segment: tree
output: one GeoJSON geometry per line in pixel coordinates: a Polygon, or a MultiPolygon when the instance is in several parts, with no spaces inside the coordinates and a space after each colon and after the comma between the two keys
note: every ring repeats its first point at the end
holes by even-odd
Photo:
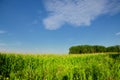
{"type": "Polygon", "coordinates": [[[109,52],[120,52],[120,45],[112,46],[107,47],[99,45],[80,45],[78,46],[73,46],[69,48],[69,54],[79,54],[92,53],[96,53],[109,52]]]}
{"type": "Polygon", "coordinates": [[[115,45],[117,46],[111,46],[107,47],[107,52],[120,52],[120,45],[115,45]]]}

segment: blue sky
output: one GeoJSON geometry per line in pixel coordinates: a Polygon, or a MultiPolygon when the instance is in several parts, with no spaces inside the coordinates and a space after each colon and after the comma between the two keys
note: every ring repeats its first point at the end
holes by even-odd
{"type": "Polygon", "coordinates": [[[120,1],[118,0],[0,0],[0,51],[16,52],[33,53],[68,53],[69,46],[70,47],[74,45],[82,45],[86,44],[93,45],[102,45],[107,46],[116,45],[120,45],[120,1]]]}

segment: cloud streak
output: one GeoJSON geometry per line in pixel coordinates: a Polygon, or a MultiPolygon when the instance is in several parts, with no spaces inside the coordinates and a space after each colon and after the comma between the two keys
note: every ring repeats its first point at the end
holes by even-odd
{"type": "Polygon", "coordinates": [[[0,29],[0,34],[4,34],[8,32],[7,31],[1,30],[0,29]]]}
{"type": "Polygon", "coordinates": [[[118,35],[116,36],[120,35],[120,32],[119,32],[115,34],[118,35]]]}
{"type": "Polygon", "coordinates": [[[53,30],[55,30],[61,27],[66,23],[76,26],[88,26],[92,23],[90,22],[94,20],[101,15],[106,14],[112,14],[112,15],[117,13],[120,12],[120,1],[118,0],[45,0],[45,8],[48,13],[48,17],[46,17],[43,21],[43,23],[46,29],[53,30]]]}
{"type": "Polygon", "coordinates": [[[11,47],[16,46],[21,46],[23,44],[21,42],[17,42],[11,43],[0,42],[0,46],[13,46],[11,47]]]}
{"type": "Polygon", "coordinates": [[[8,44],[2,43],[0,43],[0,46],[6,46],[8,44]]]}

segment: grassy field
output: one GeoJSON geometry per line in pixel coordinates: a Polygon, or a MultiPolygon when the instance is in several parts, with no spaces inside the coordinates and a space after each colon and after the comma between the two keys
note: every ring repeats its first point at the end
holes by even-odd
{"type": "Polygon", "coordinates": [[[4,53],[0,53],[0,80],[120,80],[120,54],[95,54],[73,55],[47,55],[29,54],[14,54],[4,53]]]}

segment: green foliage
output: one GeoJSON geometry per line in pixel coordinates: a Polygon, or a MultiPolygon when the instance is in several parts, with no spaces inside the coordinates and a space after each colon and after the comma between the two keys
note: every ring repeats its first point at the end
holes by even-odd
{"type": "Polygon", "coordinates": [[[88,54],[80,55],[76,54],[74,55],[45,55],[21,54],[8,54],[0,53],[0,80],[119,80],[120,78],[120,54],[88,54]]]}
{"type": "Polygon", "coordinates": [[[120,45],[112,46],[106,47],[98,45],[80,45],[78,46],[73,46],[69,48],[69,54],[77,54],[75,53],[80,54],[92,53],[96,53],[109,52],[120,52],[120,45]]]}
{"type": "Polygon", "coordinates": [[[113,46],[107,47],[107,52],[120,52],[120,45],[115,45],[117,46],[113,46]]]}

